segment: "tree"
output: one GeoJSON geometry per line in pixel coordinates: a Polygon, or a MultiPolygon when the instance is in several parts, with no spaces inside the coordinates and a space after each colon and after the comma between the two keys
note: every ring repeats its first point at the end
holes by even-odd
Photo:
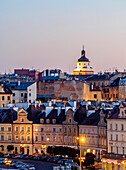
{"type": "Polygon", "coordinates": [[[94,165],[94,159],[96,156],[95,155],[91,153],[87,153],[85,157],[85,161],[84,161],[83,165],[87,167],[87,166],[92,165],[94,165]]]}
{"type": "Polygon", "coordinates": [[[12,145],[8,145],[7,148],[8,152],[12,151],[13,149],[14,151],[14,146],[12,145]]]}

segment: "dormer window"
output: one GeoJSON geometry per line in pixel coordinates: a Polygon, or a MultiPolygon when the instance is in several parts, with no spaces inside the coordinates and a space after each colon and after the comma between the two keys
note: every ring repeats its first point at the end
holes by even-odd
{"type": "Polygon", "coordinates": [[[50,119],[46,119],[46,123],[50,124],[48,123],[50,123],[50,119]]]}
{"type": "Polygon", "coordinates": [[[68,121],[68,123],[71,123],[71,118],[69,118],[68,121]]]}
{"type": "Polygon", "coordinates": [[[24,122],[24,118],[21,118],[21,122],[24,122]]]}
{"type": "Polygon", "coordinates": [[[44,119],[41,118],[40,121],[40,123],[44,124],[42,123],[44,123],[44,119]]]}
{"type": "Polygon", "coordinates": [[[56,123],[56,119],[52,119],[52,123],[55,124],[56,123]]]}

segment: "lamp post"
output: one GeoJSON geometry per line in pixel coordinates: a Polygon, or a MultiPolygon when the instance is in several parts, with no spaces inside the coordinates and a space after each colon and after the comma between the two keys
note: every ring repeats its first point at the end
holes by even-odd
{"type": "Polygon", "coordinates": [[[82,160],[81,162],[82,153],[81,148],[82,150],[82,143],[86,142],[85,141],[85,138],[83,137],[78,137],[76,138],[79,142],[80,148],[80,170],[81,170],[82,160]]]}

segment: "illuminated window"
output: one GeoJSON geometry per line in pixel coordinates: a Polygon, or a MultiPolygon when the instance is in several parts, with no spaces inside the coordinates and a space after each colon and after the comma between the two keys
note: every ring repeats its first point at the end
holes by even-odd
{"type": "Polygon", "coordinates": [[[47,131],[50,131],[50,128],[47,128],[47,131]]]}
{"type": "Polygon", "coordinates": [[[57,141],[56,140],[56,137],[53,137],[53,142],[57,141]]]}
{"type": "Polygon", "coordinates": [[[50,139],[51,138],[47,137],[47,141],[50,141],[50,139]]]}
{"type": "Polygon", "coordinates": [[[122,135],[122,141],[124,141],[124,135],[122,135]]]}
{"type": "Polygon", "coordinates": [[[36,126],[35,131],[36,132],[38,132],[38,128],[36,126]]]}
{"type": "Polygon", "coordinates": [[[18,139],[18,136],[15,136],[15,140],[18,141],[19,137],[18,139]]]}

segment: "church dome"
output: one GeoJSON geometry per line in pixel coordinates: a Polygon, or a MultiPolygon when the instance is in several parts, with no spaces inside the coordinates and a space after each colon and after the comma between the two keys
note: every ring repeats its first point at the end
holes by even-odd
{"type": "Polygon", "coordinates": [[[83,45],[83,50],[81,52],[81,58],[78,59],[78,62],[89,62],[89,59],[87,57],[86,59],[84,47],[83,45]]]}

